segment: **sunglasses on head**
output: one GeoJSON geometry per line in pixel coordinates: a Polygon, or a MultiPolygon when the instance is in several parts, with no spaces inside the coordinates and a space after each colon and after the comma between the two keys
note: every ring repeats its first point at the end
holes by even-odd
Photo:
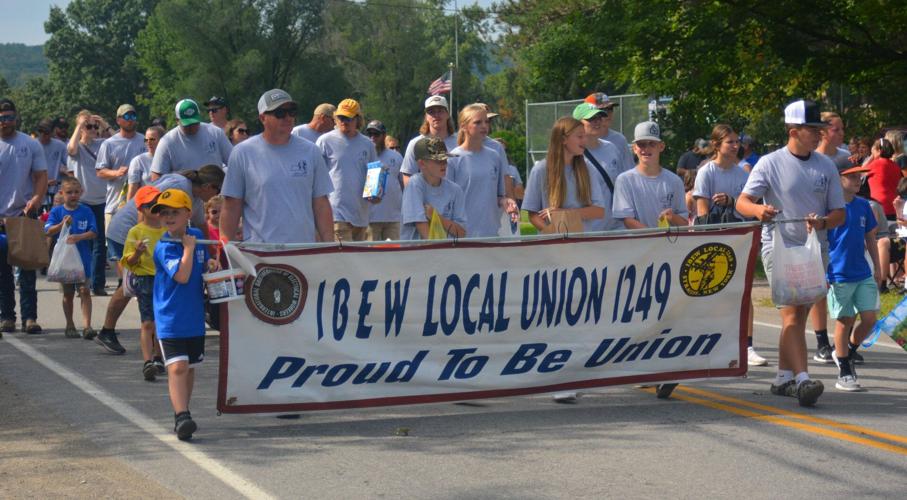
{"type": "Polygon", "coordinates": [[[87,130],[99,130],[100,126],[96,124],[87,124],[83,127],[87,130]]]}
{"type": "Polygon", "coordinates": [[[279,108],[275,110],[266,113],[273,116],[278,119],[282,119],[288,116],[293,117],[297,116],[297,108],[279,108]]]}
{"type": "Polygon", "coordinates": [[[13,115],[0,115],[0,122],[11,122],[16,121],[17,117],[14,113],[13,115]]]}

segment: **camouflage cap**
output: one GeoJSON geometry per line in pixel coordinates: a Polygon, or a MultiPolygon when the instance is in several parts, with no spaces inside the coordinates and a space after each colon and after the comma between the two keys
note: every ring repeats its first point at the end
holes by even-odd
{"type": "Polygon", "coordinates": [[[423,137],[417,141],[414,147],[414,156],[416,160],[428,160],[445,161],[449,158],[459,156],[448,153],[446,145],[442,139],[435,137],[423,137]]]}

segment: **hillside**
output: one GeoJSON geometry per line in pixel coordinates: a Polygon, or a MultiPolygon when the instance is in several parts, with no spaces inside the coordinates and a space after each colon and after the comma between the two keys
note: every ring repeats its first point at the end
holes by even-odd
{"type": "Polygon", "coordinates": [[[19,85],[34,76],[46,75],[48,71],[47,64],[43,51],[43,46],[28,46],[17,43],[0,44],[0,74],[12,88],[19,85]]]}

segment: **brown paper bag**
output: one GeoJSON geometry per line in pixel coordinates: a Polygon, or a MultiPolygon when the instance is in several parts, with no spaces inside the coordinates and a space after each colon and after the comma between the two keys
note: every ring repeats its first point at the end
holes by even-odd
{"type": "Polygon", "coordinates": [[[550,213],[550,223],[541,229],[540,233],[545,234],[582,233],[584,229],[581,217],[578,212],[571,210],[567,211],[563,210],[557,210],[550,213]]]}
{"type": "Polygon", "coordinates": [[[8,242],[8,264],[28,270],[34,270],[47,267],[50,261],[50,257],[42,222],[38,220],[25,217],[8,217],[4,220],[8,242]]]}

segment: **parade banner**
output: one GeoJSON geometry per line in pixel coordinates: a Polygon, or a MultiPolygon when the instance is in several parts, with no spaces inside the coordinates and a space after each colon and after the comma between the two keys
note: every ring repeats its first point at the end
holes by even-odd
{"type": "Polygon", "coordinates": [[[244,281],[244,297],[222,305],[218,410],[227,413],[302,411],[466,400],[628,384],[739,376],[746,372],[746,335],[758,226],[699,232],[688,231],[628,236],[541,239],[516,242],[445,242],[427,245],[326,247],[272,252],[244,249],[243,254],[258,271],[244,281]]]}

